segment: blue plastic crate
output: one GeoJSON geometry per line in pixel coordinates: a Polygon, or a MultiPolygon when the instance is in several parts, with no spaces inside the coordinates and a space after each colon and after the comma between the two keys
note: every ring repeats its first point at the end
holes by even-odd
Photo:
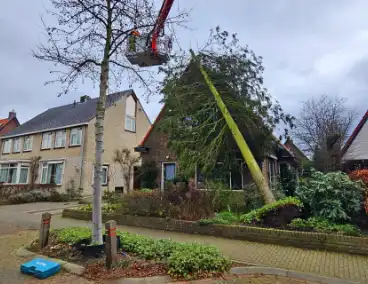
{"type": "Polygon", "coordinates": [[[37,258],[21,265],[19,270],[23,273],[34,276],[35,277],[40,279],[44,279],[49,277],[59,272],[61,268],[60,264],[52,261],[39,258],[37,258]]]}

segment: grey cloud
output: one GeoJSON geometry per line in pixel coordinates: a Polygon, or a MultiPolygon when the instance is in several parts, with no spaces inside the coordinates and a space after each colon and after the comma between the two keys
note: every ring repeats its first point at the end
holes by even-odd
{"type": "MultiPolygon", "coordinates": [[[[238,34],[242,44],[248,44],[256,53],[264,58],[265,72],[265,85],[288,112],[297,115],[302,101],[312,96],[323,94],[337,94],[347,97],[349,105],[356,106],[360,114],[368,108],[362,102],[368,93],[366,76],[368,69],[368,21],[366,15],[368,4],[366,0],[347,1],[343,0],[323,0],[299,1],[287,0],[269,1],[233,0],[229,1],[217,0],[177,0],[174,6],[173,13],[179,8],[193,8],[190,25],[191,30],[177,29],[177,35],[179,42],[175,44],[175,49],[202,46],[208,36],[209,30],[217,25],[238,34]]],[[[49,72],[49,65],[34,60],[31,55],[31,51],[42,39],[42,30],[39,16],[49,1],[43,0],[24,1],[16,0],[4,2],[0,11],[0,57],[3,67],[0,72],[1,95],[0,116],[5,116],[11,108],[15,108],[22,122],[50,107],[70,102],[84,94],[97,95],[96,89],[88,83],[78,85],[78,90],[60,98],[56,97],[61,86],[55,85],[45,87],[44,82],[51,79],[49,72]]],[[[153,120],[160,108],[158,104],[159,96],[152,98],[149,104],[144,103],[146,111],[153,120]]],[[[143,91],[133,86],[140,95],[143,91]]],[[[122,89],[130,87],[123,84],[122,89]]],[[[157,0],[158,6],[162,0],[157,0]]]]}

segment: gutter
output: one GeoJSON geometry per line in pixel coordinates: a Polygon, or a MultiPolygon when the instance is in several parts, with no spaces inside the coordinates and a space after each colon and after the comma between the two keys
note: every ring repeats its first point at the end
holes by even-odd
{"type": "Polygon", "coordinates": [[[85,123],[81,123],[69,125],[67,125],[59,127],[44,129],[33,131],[21,133],[13,135],[5,135],[0,137],[0,140],[17,137],[29,135],[33,134],[37,134],[50,131],[58,130],[62,129],[71,128],[79,126],[88,125],[88,124],[86,121],[85,123]]]}

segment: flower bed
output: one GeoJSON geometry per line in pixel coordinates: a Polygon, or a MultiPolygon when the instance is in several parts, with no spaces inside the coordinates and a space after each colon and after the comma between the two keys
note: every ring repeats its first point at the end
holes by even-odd
{"type": "MultiPolygon", "coordinates": [[[[91,239],[91,232],[88,228],[80,227],[74,227],[55,230],[51,233],[49,244],[42,252],[43,254],[86,265],[85,276],[91,279],[98,280],[101,276],[113,278],[116,277],[140,277],[164,275],[168,274],[176,278],[194,279],[200,277],[206,277],[221,274],[227,272],[231,266],[230,260],[221,255],[218,249],[212,246],[195,243],[179,243],[166,239],[157,240],[139,235],[132,234],[118,231],[117,234],[120,237],[122,250],[119,254],[119,266],[113,271],[101,270],[104,262],[100,259],[93,259],[91,264],[91,259],[87,259],[73,247],[74,244],[87,239],[91,239]],[[147,270],[144,272],[140,271],[143,269],[147,270]]],[[[36,245],[35,243],[32,250],[36,250],[36,245]]]]}

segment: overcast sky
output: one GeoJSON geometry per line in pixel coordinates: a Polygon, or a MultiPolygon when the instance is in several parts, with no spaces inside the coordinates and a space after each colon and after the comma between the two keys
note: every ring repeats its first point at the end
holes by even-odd
{"type": "MultiPolygon", "coordinates": [[[[264,59],[265,73],[265,85],[287,112],[297,115],[303,100],[323,94],[346,96],[349,105],[355,107],[360,118],[367,109],[368,101],[368,0],[313,0],[305,1],[283,0],[177,0],[174,8],[174,12],[179,8],[192,8],[190,30],[178,30],[177,37],[182,48],[196,47],[202,45],[207,38],[210,29],[218,25],[230,32],[237,32],[242,44],[246,44],[264,59]]],[[[72,102],[85,94],[96,97],[98,93],[90,84],[79,85],[77,91],[58,98],[59,85],[44,86],[44,82],[50,79],[49,66],[32,58],[31,51],[42,39],[42,30],[39,17],[48,4],[47,0],[27,0],[3,1],[0,12],[0,61],[2,65],[0,71],[1,98],[0,107],[0,117],[6,117],[11,109],[16,110],[19,121],[23,123],[48,108],[72,102]]],[[[151,99],[149,104],[143,105],[152,121],[160,110],[158,96],[151,99]]],[[[136,92],[141,96],[141,91],[137,88],[136,92]]],[[[123,84],[122,89],[129,87],[123,84]]]]}

